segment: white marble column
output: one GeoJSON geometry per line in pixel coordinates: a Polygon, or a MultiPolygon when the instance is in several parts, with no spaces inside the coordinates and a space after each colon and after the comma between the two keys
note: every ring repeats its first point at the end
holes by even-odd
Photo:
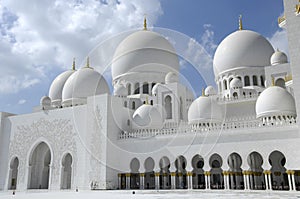
{"type": "Polygon", "coordinates": [[[296,191],[295,177],[295,171],[292,170],[291,174],[291,178],[293,187],[293,189],[291,190],[296,191]]]}
{"type": "Polygon", "coordinates": [[[266,169],[263,173],[264,175],[266,187],[266,190],[270,190],[269,181],[268,176],[268,172],[266,169]]]}
{"type": "Polygon", "coordinates": [[[155,189],[157,189],[157,191],[160,187],[159,183],[159,179],[160,173],[159,172],[155,172],[155,189]]]}
{"type": "Polygon", "coordinates": [[[176,181],[175,176],[176,178],[176,172],[171,172],[171,189],[176,189],[176,181]]]}
{"type": "Polygon", "coordinates": [[[227,171],[223,171],[224,187],[225,190],[229,189],[228,182],[227,184],[227,179],[229,176],[228,177],[228,172],[227,171]]]}
{"type": "Polygon", "coordinates": [[[192,189],[193,185],[192,184],[192,174],[194,173],[190,172],[187,172],[187,176],[188,180],[187,178],[188,185],[188,189],[192,189]]]}
{"type": "Polygon", "coordinates": [[[130,178],[131,174],[129,173],[127,173],[125,174],[126,178],[126,189],[130,189],[130,178]]]}
{"type": "Polygon", "coordinates": [[[140,189],[143,190],[144,188],[144,179],[145,173],[140,173],[140,189]]]}
{"type": "Polygon", "coordinates": [[[211,173],[209,171],[205,171],[207,172],[204,172],[206,180],[205,179],[206,183],[206,189],[210,189],[210,177],[211,173]]]}
{"type": "Polygon", "coordinates": [[[269,169],[267,176],[268,174],[268,178],[269,190],[272,190],[272,185],[271,176],[271,172],[269,169]]]}
{"type": "Polygon", "coordinates": [[[248,190],[247,176],[247,171],[243,171],[242,173],[243,175],[244,185],[244,189],[247,190],[248,190]]]}

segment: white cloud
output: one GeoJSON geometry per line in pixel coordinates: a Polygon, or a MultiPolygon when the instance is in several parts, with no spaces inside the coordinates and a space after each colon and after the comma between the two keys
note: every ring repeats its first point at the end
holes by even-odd
{"type": "Polygon", "coordinates": [[[283,52],[287,54],[287,55],[289,54],[288,50],[288,46],[287,33],[285,29],[280,29],[278,30],[269,38],[268,39],[271,43],[273,45],[274,49],[278,49],[283,52]]]}
{"type": "Polygon", "coordinates": [[[119,0],[111,1],[107,1],[87,0],[83,1],[77,0],[63,0],[47,1],[29,0],[25,1],[13,0],[2,0],[0,7],[0,67],[1,71],[0,78],[0,94],[13,93],[39,83],[52,71],[61,68],[70,68],[71,62],[73,57],[82,60],[95,45],[110,35],[133,28],[142,27],[144,14],[147,13],[148,23],[150,26],[156,22],[157,18],[162,12],[159,0],[145,1],[136,0],[126,1],[119,0]]]}
{"type": "Polygon", "coordinates": [[[25,104],[26,102],[26,100],[24,99],[20,99],[18,102],[19,105],[25,104]]]}

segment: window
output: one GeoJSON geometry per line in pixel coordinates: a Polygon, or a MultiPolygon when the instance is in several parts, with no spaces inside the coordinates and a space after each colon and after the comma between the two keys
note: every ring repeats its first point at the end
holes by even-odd
{"type": "Polygon", "coordinates": [[[245,86],[250,86],[250,81],[249,76],[245,76],[244,78],[244,82],[245,86]]]}
{"type": "Polygon", "coordinates": [[[132,109],[135,109],[135,101],[133,101],[132,104],[132,109]]]}
{"type": "Polygon", "coordinates": [[[165,108],[167,115],[166,119],[172,119],[172,105],[171,98],[169,95],[165,97],[165,108]]]}
{"type": "Polygon", "coordinates": [[[131,95],[131,84],[128,84],[127,87],[128,91],[128,95],[131,95]]]}
{"type": "Polygon", "coordinates": [[[258,84],[257,77],[255,76],[253,76],[253,85],[257,86],[258,84]]]}
{"type": "Polygon", "coordinates": [[[227,81],[225,80],[223,80],[224,88],[224,90],[227,90],[227,81]]]}
{"type": "Polygon", "coordinates": [[[149,87],[148,83],[144,83],[143,86],[143,93],[145,94],[149,94],[149,87]]]}
{"type": "Polygon", "coordinates": [[[139,88],[139,83],[136,83],[134,87],[134,94],[139,94],[140,93],[139,88]]]}
{"type": "Polygon", "coordinates": [[[262,76],[260,76],[261,84],[261,86],[264,86],[264,77],[262,76]]]}

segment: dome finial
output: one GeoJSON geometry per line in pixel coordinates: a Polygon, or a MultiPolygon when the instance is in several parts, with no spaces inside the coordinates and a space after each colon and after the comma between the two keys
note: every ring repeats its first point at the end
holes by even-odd
{"type": "Polygon", "coordinates": [[[203,87],[202,90],[202,96],[205,96],[205,91],[203,87]]]}
{"type": "Polygon", "coordinates": [[[242,15],[239,15],[239,30],[243,30],[242,19],[242,15]]]}
{"type": "Polygon", "coordinates": [[[148,96],[146,96],[146,99],[145,104],[148,105],[149,105],[148,98],[148,96]]]}
{"type": "Polygon", "coordinates": [[[89,57],[87,57],[86,66],[88,68],[90,68],[89,57]]]}
{"type": "Polygon", "coordinates": [[[72,70],[76,70],[75,65],[75,58],[74,56],[72,66],[72,70]]]}
{"type": "Polygon", "coordinates": [[[144,16],[144,26],[143,30],[147,30],[147,24],[146,13],[144,16]]]}

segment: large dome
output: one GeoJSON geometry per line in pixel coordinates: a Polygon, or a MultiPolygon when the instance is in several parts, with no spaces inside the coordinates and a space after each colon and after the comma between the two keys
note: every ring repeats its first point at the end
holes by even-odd
{"type": "Polygon", "coordinates": [[[57,76],[52,83],[49,90],[49,97],[51,98],[52,104],[53,106],[57,107],[61,106],[62,95],[62,91],[65,84],[65,83],[70,76],[76,71],[74,70],[70,70],[66,71],[57,76]]]}
{"type": "Polygon", "coordinates": [[[270,66],[270,58],[274,52],[274,50],[272,46],[268,40],[259,34],[253,31],[247,30],[239,30],[234,32],[225,38],[220,44],[216,50],[213,63],[215,76],[217,76],[222,73],[231,69],[242,67],[247,67],[270,66]]]}
{"type": "Polygon", "coordinates": [[[84,67],[77,71],[68,78],[63,89],[62,96],[62,103],[64,106],[68,106],[72,105],[81,104],[86,102],[86,98],[90,96],[98,95],[106,93],[109,93],[109,89],[108,85],[106,81],[102,75],[93,69],[89,67],[84,67]]]}
{"type": "Polygon", "coordinates": [[[165,75],[169,72],[173,71],[177,72],[179,69],[179,63],[177,55],[174,48],[168,40],[161,35],[157,33],[147,30],[141,30],[131,34],[122,41],[117,48],[114,55],[112,66],[112,76],[113,80],[122,75],[130,73],[138,72],[142,72],[161,73],[165,75]]]}
{"type": "Polygon", "coordinates": [[[256,114],[258,118],[264,117],[281,116],[291,116],[296,117],[296,110],[294,97],[285,89],[277,86],[273,86],[266,89],[261,93],[256,102],[256,114]]]}
{"type": "Polygon", "coordinates": [[[200,97],[195,100],[191,105],[188,111],[188,120],[189,124],[193,124],[209,122],[221,122],[223,119],[223,113],[222,108],[213,97],[200,96],[200,97]]]}

